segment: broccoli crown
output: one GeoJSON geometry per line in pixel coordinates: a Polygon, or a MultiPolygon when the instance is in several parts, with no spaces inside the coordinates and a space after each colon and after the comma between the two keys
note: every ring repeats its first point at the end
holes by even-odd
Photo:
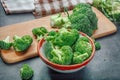
{"type": "Polygon", "coordinates": [[[88,53],[90,55],[92,52],[92,47],[90,43],[80,39],[80,37],[75,44],[75,49],[74,47],[75,52],[80,52],[81,54],[88,53]]]}
{"type": "Polygon", "coordinates": [[[20,74],[22,79],[24,80],[28,80],[33,76],[34,72],[31,67],[28,66],[30,65],[24,64],[20,70],[20,74]]]}
{"type": "Polygon", "coordinates": [[[36,27],[38,28],[33,28],[32,31],[33,35],[35,35],[36,36],[38,41],[48,32],[46,28],[44,27],[36,27]]]}
{"type": "Polygon", "coordinates": [[[10,37],[8,35],[4,40],[0,40],[0,48],[3,49],[7,50],[11,48],[10,47],[12,46],[12,44],[9,40],[10,37]]]}
{"type": "Polygon", "coordinates": [[[95,46],[96,50],[100,50],[101,48],[101,47],[100,43],[95,41],[95,46]]]}
{"type": "Polygon", "coordinates": [[[75,29],[68,30],[68,29],[63,28],[59,30],[58,33],[58,34],[55,38],[53,42],[54,45],[62,47],[61,46],[67,45],[72,46],[76,40],[77,40],[79,36],[79,32],[75,29]]]}
{"type": "Polygon", "coordinates": [[[67,65],[71,64],[73,54],[72,49],[70,46],[63,46],[59,49],[60,48],[55,48],[51,51],[50,56],[51,54],[51,58],[49,60],[53,62],[58,64],[67,65]]]}
{"type": "Polygon", "coordinates": [[[24,51],[28,49],[32,43],[33,41],[32,37],[29,35],[25,35],[21,37],[20,37],[16,35],[13,37],[14,43],[13,41],[13,46],[16,52],[17,51],[24,51]]]}
{"type": "Polygon", "coordinates": [[[97,29],[97,24],[98,20],[95,13],[93,12],[91,6],[89,4],[81,3],[76,6],[75,7],[73,10],[73,12],[69,17],[71,24],[71,28],[76,29],[85,33],[90,36],[92,36],[93,32],[93,31],[97,29]]]}

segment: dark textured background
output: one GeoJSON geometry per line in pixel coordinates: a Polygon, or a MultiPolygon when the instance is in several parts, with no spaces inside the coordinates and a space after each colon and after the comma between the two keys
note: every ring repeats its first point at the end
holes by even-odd
{"type": "MultiPolygon", "coordinates": [[[[96,52],[94,57],[92,61],[83,69],[77,72],[68,74],[64,74],[58,73],[46,67],[46,66],[39,58],[39,57],[34,58],[27,60],[14,64],[7,64],[3,62],[1,58],[0,59],[0,80],[21,80],[19,73],[19,70],[23,64],[27,63],[28,64],[32,67],[34,71],[34,75],[32,79],[33,80],[120,80],[120,25],[117,25],[116,23],[117,29],[118,29],[116,33],[96,40],[99,41],[102,47],[101,50],[97,51],[96,52]]],[[[33,17],[32,13],[18,14],[7,15],[5,14],[3,9],[0,3],[0,26],[2,27],[8,25],[17,23],[27,21],[32,20],[34,19],[34,15],[33,17]]]]}

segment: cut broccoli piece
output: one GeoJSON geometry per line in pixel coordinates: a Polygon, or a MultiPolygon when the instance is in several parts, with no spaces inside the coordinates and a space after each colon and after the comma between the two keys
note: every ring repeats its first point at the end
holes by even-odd
{"type": "Polygon", "coordinates": [[[33,28],[32,31],[33,35],[35,35],[36,36],[38,41],[41,40],[42,37],[48,32],[46,28],[44,27],[36,27],[38,28],[33,28]]]}
{"type": "Polygon", "coordinates": [[[48,41],[53,42],[53,41],[57,35],[58,33],[57,32],[52,30],[53,31],[48,32],[48,34],[44,36],[44,39],[48,41]]]}
{"type": "Polygon", "coordinates": [[[13,37],[14,43],[13,41],[13,46],[16,52],[17,51],[24,51],[28,49],[32,43],[33,41],[32,37],[29,35],[25,35],[21,37],[20,37],[16,35],[13,37]]]}
{"type": "Polygon", "coordinates": [[[11,45],[12,47],[12,42],[9,41],[10,37],[11,36],[7,36],[4,40],[0,40],[0,48],[3,49],[7,50],[10,49],[11,45]]]}
{"type": "Polygon", "coordinates": [[[76,40],[77,40],[79,36],[79,32],[75,29],[68,30],[68,29],[63,28],[59,30],[58,33],[58,34],[55,38],[53,42],[53,44],[60,47],[65,45],[72,46],[76,40]]]}
{"type": "Polygon", "coordinates": [[[79,52],[74,52],[73,58],[73,62],[71,63],[76,64],[81,63],[86,60],[89,56],[89,54],[87,53],[82,54],[79,52]]]}
{"type": "Polygon", "coordinates": [[[32,77],[34,73],[33,69],[28,65],[26,64],[24,64],[20,70],[20,73],[22,80],[29,80],[31,77],[32,79],[32,77]]]}
{"type": "Polygon", "coordinates": [[[64,25],[63,19],[61,15],[62,14],[58,14],[56,15],[52,15],[50,18],[50,23],[51,27],[61,28],[62,26],[63,23],[64,25]]]}
{"type": "Polygon", "coordinates": [[[95,46],[96,50],[100,50],[101,48],[101,47],[100,43],[95,41],[95,46]]]}
{"type": "Polygon", "coordinates": [[[75,52],[80,52],[81,54],[88,53],[90,56],[92,52],[92,47],[90,43],[79,39],[78,40],[75,45],[75,50],[74,48],[75,52]]]}
{"type": "Polygon", "coordinates": [[[67,65],[71,64],[73,53],[72,48],[69,46],[63,46],[59,49],[60,48],[54,48],[51,52],[50,54],[52,57],[48,59],[51,61],[58,64],[67,65]]]}

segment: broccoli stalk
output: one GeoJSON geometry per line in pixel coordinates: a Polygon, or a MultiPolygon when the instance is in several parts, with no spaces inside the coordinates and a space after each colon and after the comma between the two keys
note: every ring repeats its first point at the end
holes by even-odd
{"type": "Polygon", "coordinates": [[[29,35],[25,35],[21,37],[20,37],[16,35],[13,37],[14,43],[13,41],[13,46],[16,52],[17,51],[24,51],[28,49],[32,43],[33,41],[32,37],[29,35]]]}
{"type": "Polygon", "coordinates": [[[10,37],[11,36],[7,36],[4,40],[0,40],[0,48],[3,49],[7,50],[11,48],[10,47],[12,46],[12,43],[9,41],[10,37]]]}
{"type": "Polygon", "coordinates": [[[36,36],[38,41],[41,40],[42,37],[48,32],[46,28],[44,27],[36,27],[38,28],[33,28],[32,31],[33,35],[35,35],[36,36]]]}
{"type": "Polygon", "coordinates": [[[20,70],[20,73],[22,80],[28,80],[33,76],[34,72],[31,67],[28,66],[30,65],[24,64],[20,70]]]}
{"type": "Polygon", "coordinates": [[[73,62],[71,63],[76,64],[81,63],[86,60],[89,56],[89,54],[87,53],[82,54],[79,52],[74,52],[73,58],[73,62]]]}

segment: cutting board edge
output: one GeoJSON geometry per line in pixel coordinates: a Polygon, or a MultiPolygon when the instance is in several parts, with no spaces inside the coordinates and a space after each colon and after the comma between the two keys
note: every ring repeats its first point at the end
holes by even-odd
{"type": "Polygon", "coordinates": [[[2,53],[1,56],[1,57],[4,62],[10,64],[17,63],[28,59],[33,58],[38,56],[38,54],[28,55],[30,56],[25,56],[25,58],[15,59],[15,60],[10,58],[6,58],[2,53]]]}

